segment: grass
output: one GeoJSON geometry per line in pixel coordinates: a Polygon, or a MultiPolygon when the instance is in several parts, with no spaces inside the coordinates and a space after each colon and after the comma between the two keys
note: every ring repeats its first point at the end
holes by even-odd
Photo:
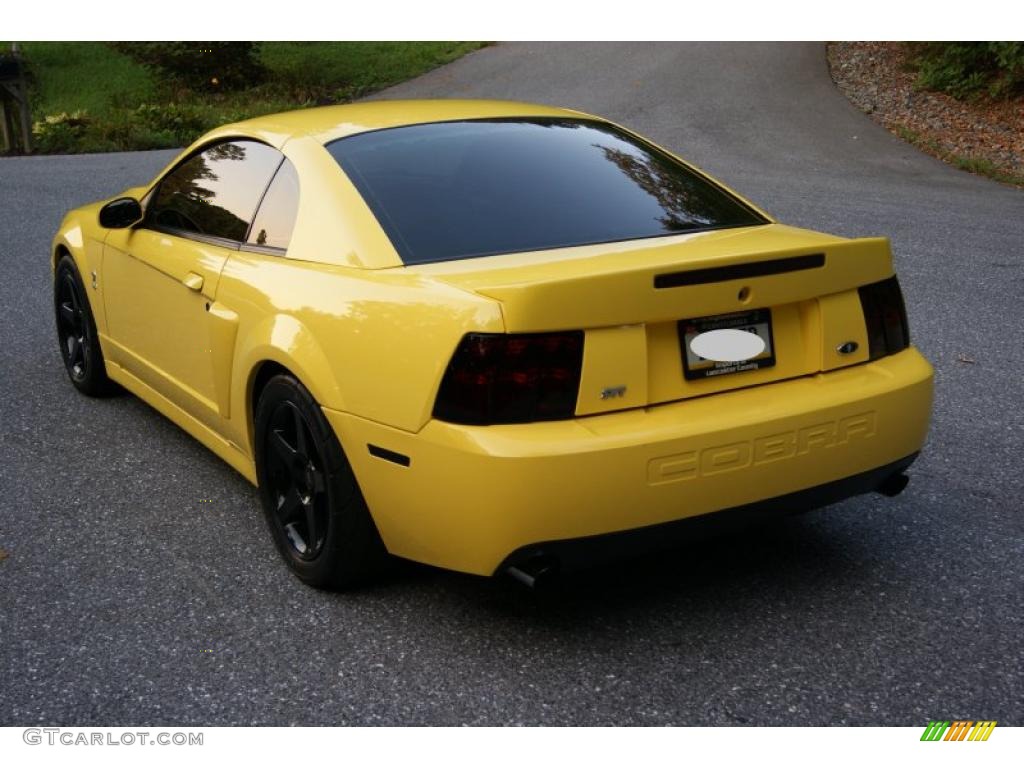
{"type": "Polygon", "coordinates": [[[893,129],[899,137],[945,162],[963,170],[979,175],[987,177],[999,182],[1017,186],[1024,187],[1024,175],[1002,170],[988,159],[979,157],[969,157],[946,151],[939,142],[903,125],[896,124],[893,129]]]}
{"type": "Polygon", "coordinates": [[[30,91],[35,152],[68,153],[166,148],[186,145],[205,131],[222,124],[262,114],[322,104],[346,102],[416,76],[480,48],[481,42],[265,42],[258,47],[261,61],[270,74],[265,83],[246,90],[229,93],[198,93],[161,81],[137,62],[100,42],[29,42],[22,45],[31,72],[30,91]]]}
{"type": "Polygon", "coordinates": [[[98,115],[123,104],[142,103],[155,97],[155,82],[147,71],[126,57],[97,42],[68,43],[56,42],[24,43],[23,51],[30,64],[33,79],[31,97],[33,114],[37,119],[43,115],[84,110],[98,115]]]}
{"type": "Polygon", "coordinates": [[[351,99],[408,79],[456,59],[482,46],[477,43],[441,42],[408,43],[374,42],[324,43],[275,42],[262,44],[261,60],[279,81],[296,90],[308,89],[335,90],[351,99]]]}
{"type": "Polygon", "coordinates": [[[1024,175],[1003,171],[988,159],[977,157],[968,157],[952,154],[948,161],[960,169],[996,180],[1005,183],[1024,187],[1024,175]]]}

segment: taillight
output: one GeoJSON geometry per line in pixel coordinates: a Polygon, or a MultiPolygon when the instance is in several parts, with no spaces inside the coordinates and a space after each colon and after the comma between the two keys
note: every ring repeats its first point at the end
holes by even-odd
{"type": "Polygon", "coordinates": [[[869,345],[869,359],[874,360],[904,350],[909,344],[909,331],[903,298],[897,278],[894,276],[883,281],[860,287],[859,293],[865,320],[869,345]]]}
{"type": "Polygon", "coordinates": [[[574,414],[578,394],[583,352],[583,331],[553,333],[511,334],[470,333],[462,339],[451,360],[442,381],[434,409],[434,418],[449,422],[478,425],[531,422],[571,418],[574,414]]]}

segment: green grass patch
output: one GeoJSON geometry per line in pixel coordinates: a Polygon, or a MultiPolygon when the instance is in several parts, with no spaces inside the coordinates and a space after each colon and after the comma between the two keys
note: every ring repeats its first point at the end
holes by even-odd
{"type": "Polygon", "coordinates": [[[270,72],[276,88],[283,88],[291,93],[335,100],[352,99],[414,77],[424,72],[450,62],[482,46],[478,43],[445,42],[395,43],[389,42],[268,42],[261,45],[261,61],[270,72]]]}
{"type": "Polygon", "coordinates": [[[959,156],[961,155],[952,154],[946,159],[958,168],[1005,183],[1024,187],[1024,175],[1004,171],[986,158],[959,156]]]}
{"type": "Polygon", "coordinates": [[[905,141],[916,145],[921,143],[921,134],[903,125],[896,125],[894,129],[896,134],[905,141]]]}
{"type": "Polygon", "coordinates": [[[967,157],[946,151],[939,142],[903,125],[898,124],[893,127],[893,131],[902,139],[926,151],[930,154],[960,169],[1004,183],[1024,187],[1024,175],[1004,171],[987,159],[978,157],[967,157]]]}
{"type": "Polygon", "coordinates": [[[23,51],[30,68],[30,93],[34,124],[33,139],[36,153],[67,153],[154,149],[183,146],[217,125],[263,114],[323,104],[346,102],[424,73],[482,47],[482,42],[267,42],[259,45],[259,58],[268,75],[263,84],[227,93],[194,91],[156,76],[152,71],[102,42],[32,42],[23,44],[23,51]]]}
{"type": "Polygon", "coordinates": [[[31,96],[33,115],[38,118],[47,114],[84,110],[92,114],[99,115],[122,106],[136,105],[155,98],[156,90],[154,80],[147,70],[100,42],[63,43],[59,42],[38,42],[23,44],[23,53],[29,63],[32,75],[31,96]]]}

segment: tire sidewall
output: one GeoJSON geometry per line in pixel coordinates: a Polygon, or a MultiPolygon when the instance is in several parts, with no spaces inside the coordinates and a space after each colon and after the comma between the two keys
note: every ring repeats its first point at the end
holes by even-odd
{"type": "Polygon", "coordinates": [[[318,587],[342,586],[362,575],[365,552],[360,551],[361,546],[374,545],[365,540],[365,522],[369,517],[351,469],[338,440],[319,406],[306,389],[293,376],[277,375],[268,382],[261,393],[254,417],[254,453],[261,505],[276,546],[291,569],[303,582],[318,587]],[[297,556],[276,516],[276,501],[272,496],[265,456],[271,417],[276,407],[284,401],[292,402],[308,426],[323,465],[328,503],[327,530],[323,547],[319,555],[310,561],[297,556]]]}
{"type": "Polygon", "coordinates": [[[69,379],[76,388],[85,394],[94,396],[106,394],[110,391],[112,385],[106,375],[105,364],[100,345],[90,299],[74,259],[68,254],[64,254],[58,262],[54,278],[53,297],[55,327],[61,351],[61,359],[69,379]],[[78,380],[74,377],[68,365],[67,354],[64,349],[65,341],[61,334],[59,322],[60,305],[59,290],[64,278],[69,273],[75,284],[82,304],[81,309],[87,332],[87,356],[84,376],[78,380]]]}

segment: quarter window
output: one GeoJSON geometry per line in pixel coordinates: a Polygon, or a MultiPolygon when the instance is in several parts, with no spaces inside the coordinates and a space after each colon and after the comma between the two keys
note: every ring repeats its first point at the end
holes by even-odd
{"type": "Polygon", "coordinates": [[[240,140],[219,143],[186,160],[161,181],[147,216],[148,222],[159,228],[244,242],[260,198],[283,157],[277,150],[255,141],[240,140]]]}
{"type": "Polygon", "coordinates": [[[257,246],[280,249],[287,249],[294,226],[298,208],[299,186],[297,173],[292,163],[285,158],[267,191],[258,210],[248,237],[248,243],[257,246]]]}

